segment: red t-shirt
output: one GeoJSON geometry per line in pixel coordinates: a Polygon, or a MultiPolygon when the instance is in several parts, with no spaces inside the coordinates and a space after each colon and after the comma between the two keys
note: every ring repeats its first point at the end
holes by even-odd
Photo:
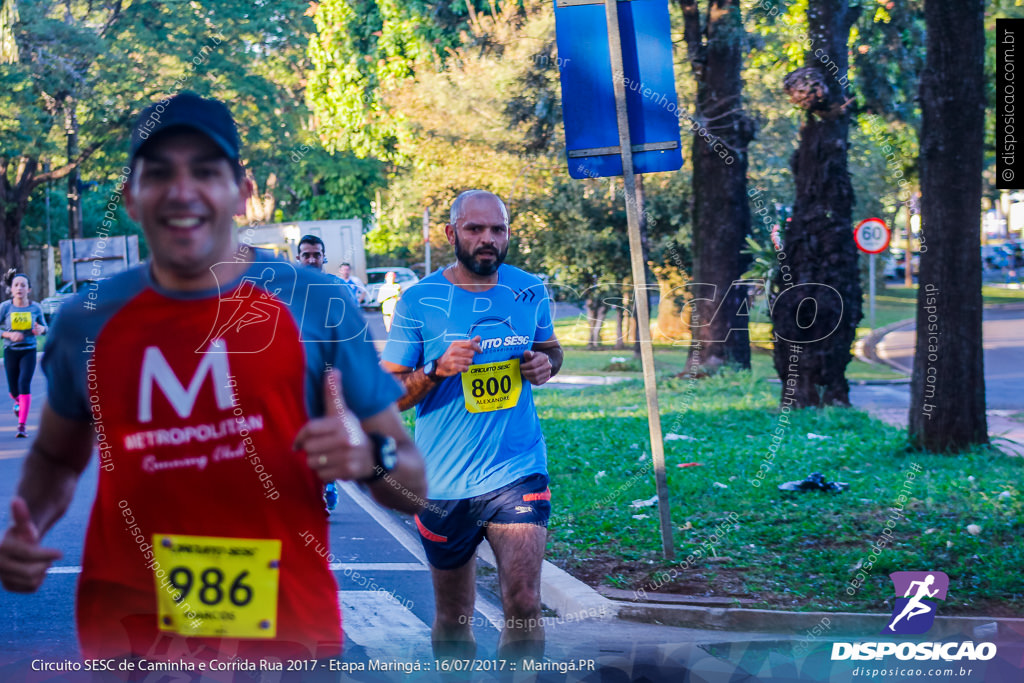
{"type": "Polygon", "coordinates": [[[130,271],[64,304],[54,326],[44,361],[55,411],[71,419],[92,419],[97,435],[100,470],[98,488],[88,527],[77,599],[77,624],[84,658],[134,656],[156,660],[320,658],[339,654],[342,640],[336,582],[325,558],[328,541],[321,482],[306,464],[306,453],[292,450],[293,437],[312,415],[323,414],[321,376],[328,365],[342,369],[343,392],[354,413],[361,419],[385,409],[402,391],[378,366],[376,353],[360,332],[365,324],[349,294],[321,278],[283,263],[254,264],[244,279],[216,293],[183,297],[156,290],[145,269],[130,271]]]}

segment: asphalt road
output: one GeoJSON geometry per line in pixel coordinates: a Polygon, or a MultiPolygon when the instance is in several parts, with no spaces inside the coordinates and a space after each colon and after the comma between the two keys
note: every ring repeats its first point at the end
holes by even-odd
{"type": "MultiPolygon", "coordinates": [[[[982,341],[984,355],[987,420],[991,442],[1007,453],[1024,455],[1024,422],[1015,419],[1024,407],[1024,306],[984,309],[982,341]]],[[[860,385],[851,386],[850,398],[852,404],[891,424],[903,427],[907,426],[910,401],[909,380],[904,383],[860,385]]],[[[876,346],[876,354],[908,374],[912,372],[916,339],[916,326],[912,321],[884,335],[876,346]]]]}
{"type": "MultiPolygon", "coordinates": [[[[983,341],[985,371],[986,401],[988,409],[1005,410],[1024,410],[1024,307],[985,309],[983,313],[983,341]]],[[[876,348],[878,355],[896,365],[909,374],[913,369],[916,338],[916,325],[912,322],[887,334],[876,348]]]]}

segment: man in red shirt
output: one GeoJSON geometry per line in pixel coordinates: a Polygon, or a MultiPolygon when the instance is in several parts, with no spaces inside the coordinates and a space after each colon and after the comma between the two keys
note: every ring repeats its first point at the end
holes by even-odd
{"type": "Polygon", "coordinates": [[[66,303],[50,334],[43,364],[50,385],[39,433],[28,454],[11,511],[12,522],[0,542],[0,580],[9,591],[35,592],[60,551],[41,546],[41,538],[66,511],[95,444],[100,458],[99,484],[86,536],[76,610],[83,657],[173,661],[192,672],[212,662],[329,658],[339,654],[342,641],[336,583],[327,562],[327,527],[317,493],[325,480],[364,481],[378,503],[416,513],[426,492],[422,461],[394,406],[402,390],[377,364],[377,354],[361,332],[365,323],[357,311],[329,304],[338,287],[321,274],[267,256],[238,243],[233,216],[242,213],[251,188],[242,171],[236,125],[224,104],[185,92],[146,108],[132,133],[130,182],[125,186],[125,207],[143,227],[152,260],[103,282],[66,303]]]}

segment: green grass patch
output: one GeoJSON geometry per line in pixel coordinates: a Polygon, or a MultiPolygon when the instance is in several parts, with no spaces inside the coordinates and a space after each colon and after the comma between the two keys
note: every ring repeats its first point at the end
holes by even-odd
{"type": "MultiPolygon", "coordinates": [[[[907,288],[901,285],[890,285],[878,289],[876,293],[875,329],[916,317],[917,285],[907,288]]],[[[585,346],[589,338],[589,330],[585,313],[573,318],[565,318],[555,321],[555,333],[564,345],[585,346]]],[[[770,348],[771,326],[765,301],[763,296],[758,298],[751,310],[750,327],[751,337],[759,344],[770,348]]],[[[986,286],[982,289],[983,305],[1024,303],[1024,289],[1009,289],[986,286]]],[[[615,342],[616,323],[613,315],[603,321],[600,337],[604,343],[611,344],[615,342]]],[[[872,332],[868,325],[869,307],[868,297],[865,292],[863,303],[863,318],[856,332],[857,339],[872,332]]],[[[652,311],[652,329],[657,321],[657,306],[652,311]]]]}
{"type": "MultiPolygon", "coordinates": [[[[653,581],[661,592],[750,598],[765,608],[888,612],[892,605],[891,571],[940,569],[951,576],[949,597],[942,605],[942,614],[1024,615],[1024,590],[1018,577],[1024,560],[1024,461],[984,447],[955,457],[907,451],[905,433],[854,409],[793,410],[783,424],[778,406],[780,387],[765,380],[774,376],[768,356],[759,356],[752,371],[726,372],[705,380],[659,378],[663,433],[680,435],[665,441],[670,504],[676,553],[675,563],[662,558],[657,507],[633,508],[629,503],[655,495],[642,386],[638,380],[608,387],[537,390],[535,394],[548,446],[553,508],[548,558],[591,584],[604,583],[628,590],[654,590],[653,581]],[[802,479],[815,470],[851,486],[842,494],[789,494],[778,491],[778,483],[802,479]],[[889,542],[870,564],[873,544],[880,539],[896,505],[903,505],[889,542]],[[772,455],[772,434],[781,434],[781,443],[772,455]],[[915,462],[922,470],[911,479],[907,476],[915,462]],[[769,469],[763,480],[756,479],[762,463],[769,469]],[[968,532],[968,524],[981,527],[978,536],[968,532]],[[693,462],[701,466],[680,468],[676,465],[693,462]],[[677,576],[661,581],[674,568],[677,576]]],[[[571,366],[582,353],[570,350],[565,361],[571,366]]],[[[666,365],[678,360],[667,354],[666,365]]]]}
{"type": "MultiPolygon", "coordinates": [[[[609,347],[591,351],[582,346],[564,346],[565,352],[564,360],[560,373],[578,375],[611,375],[627,377],[641,377],[641,367],[639,361],[634,355],[632,344],[629,348],[617,350],[609,347]]],[[[656,373],[660,376],[670,376],[685,371],[688,353],[686,346],[675,347],[655,344],[654,352],[656,373]]]]}
{"type": "MultiPolygon", "coordinates": [[[[627,349],[617,350],[607,347],[596,350],[590,350],[583,346],[565,346],[565,357],[560,373],[567,375],[605,375],[638,378],[642,377],[640,363],[633,355],[633,349],[631,344],[627,349]]],[[[655,369],[658,377],[669,378],[687,371],[688,347],[654,344],[655,369]]],[[[906,379],[905,375],[893,371],[886,366],[869,364],[855,359],[847,367],[846,377],[851,381],[886,379],[906,379]]],[[[761,376],[776,376],[772,367],[772,359],[770,351],[755,346],[752,350],[752,369],[761,376]]]]}

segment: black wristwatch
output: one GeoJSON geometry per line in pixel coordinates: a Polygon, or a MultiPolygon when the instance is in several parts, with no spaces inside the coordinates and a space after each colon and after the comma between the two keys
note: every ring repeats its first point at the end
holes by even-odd
{"type": "Polygon", "coordinates": [[[374,459],[374,473],[368,477],[361,480],[361,483],[372,483],[378,481],[394,470],[398,461],[398,455],[397,442],[393,437],[374,433],[367,434],[372,443],[374,459]]]}
{"type": "Polygon", "coordinates": [[[424,364],[423,367],[424,374],[430,379],[435,382],[439,382],[443,379],[437,373],[436,361],[432,360],[424,364]]]}

